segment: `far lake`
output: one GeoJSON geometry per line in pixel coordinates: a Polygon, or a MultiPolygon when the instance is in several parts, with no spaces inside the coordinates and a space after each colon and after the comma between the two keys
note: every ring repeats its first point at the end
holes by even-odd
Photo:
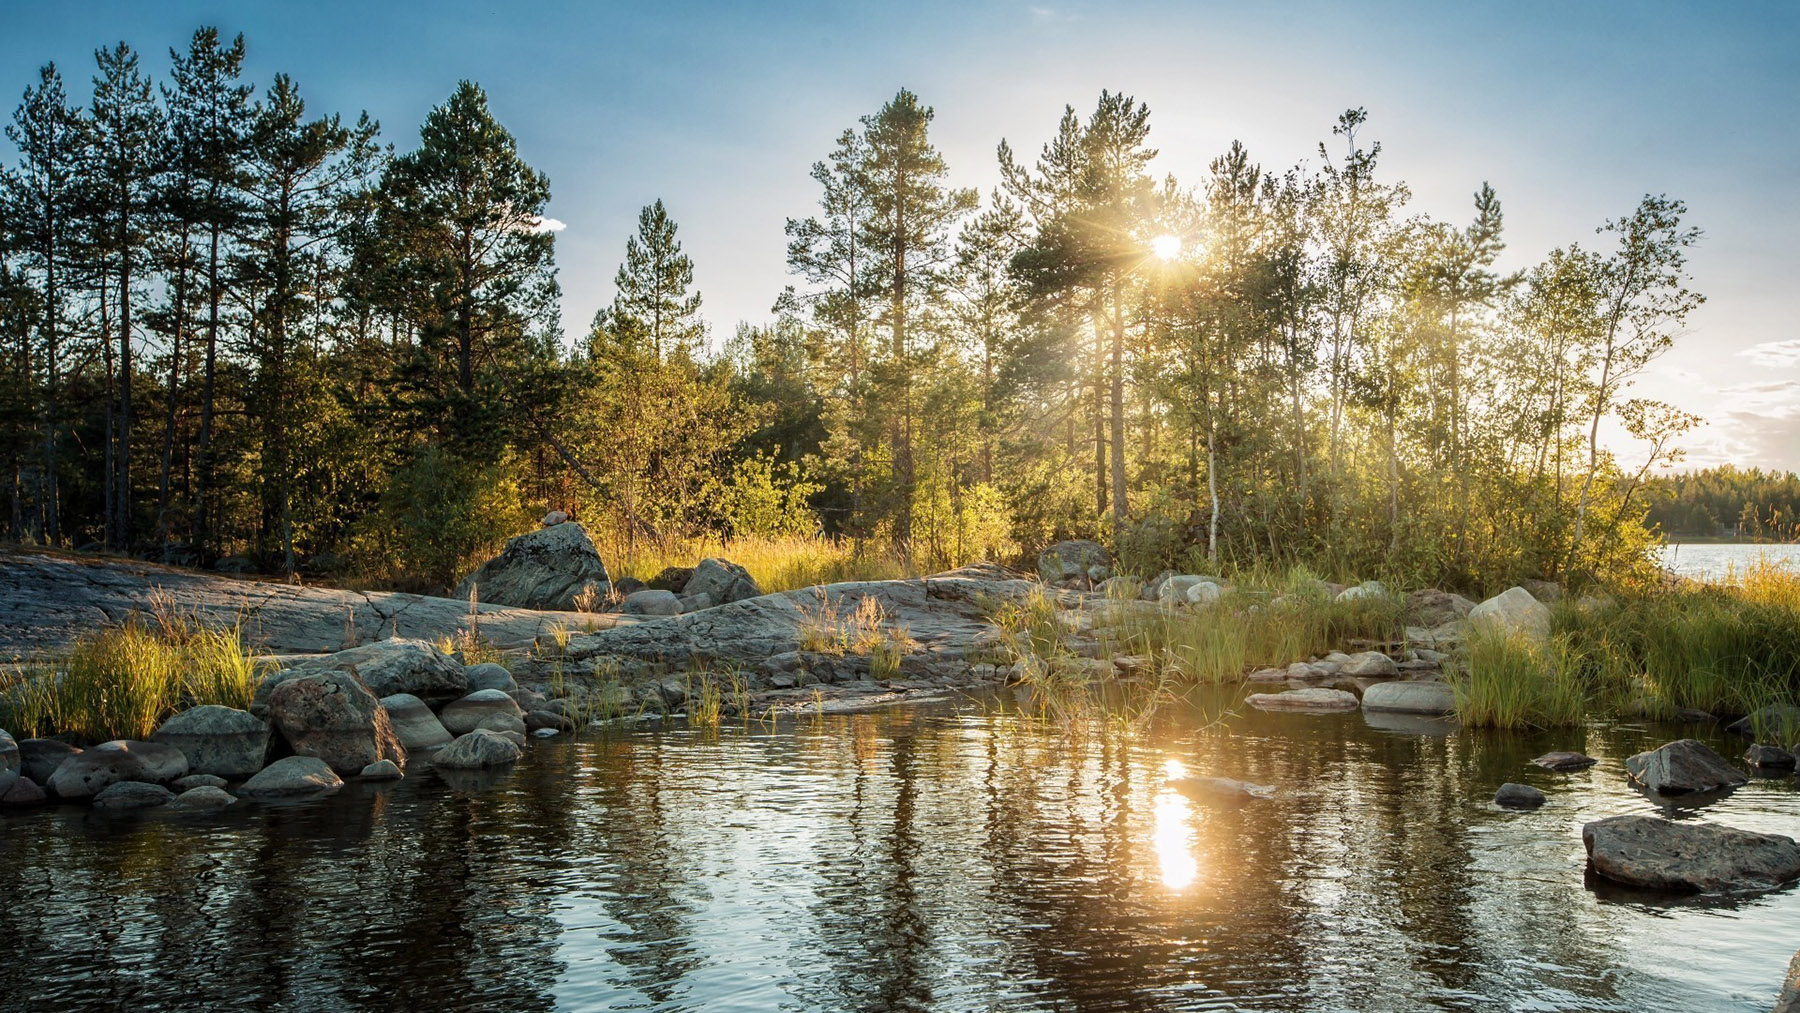
{"type": "Polygon", "coordinates": [[[1664,567],[1680,575],[1705,579],[1718,579],[1732,572],[1741,572],[1760,560],[1767,559],[1784,568],[1800,570],[1800,545],[1790,544],[1726,543],[1699,543],[1681,544],[1671,543],[1663,548],[1664,567]]]}

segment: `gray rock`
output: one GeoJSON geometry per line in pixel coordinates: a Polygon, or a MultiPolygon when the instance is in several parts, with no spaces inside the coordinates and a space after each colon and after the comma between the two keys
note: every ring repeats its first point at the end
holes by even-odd
{"type": "Polygon", "coordinates": [[[1597,759],[1581,753],[1569,751],[1558,751],[1545,754],[1532,760],[1533,764],[1546,769],[1562,772],[1581,770],[1596,765],[1597,759]]]}
{"type": "Polygon", "coordinates": [[[1386,654],[1376,651],[1365,651],[1351,656],[1342,666],[1341,671],[1345,676],[1376,678],[1399,677],[1399,670],[1395,662],[1386,654]]]}
{"type": "Polygon", "coordinates": [[[21,762],[20,772],[41,786],[47,784],[55,771],[68,757],[83,752],[80,748],[58,739],[33,738],[20,741],[18,745],[21,762]]]}
{"type": "Polygon", "coordinates": [[[520,746],[502,734],[483,729],[472,731],[459,737],[432,757],[432,766],[450,770],[468,770],[494,768],[515,762],[523,755],[520,746]]]}
{"type": "MultiPolygon", "coordinates": [[[[511,672],[500,664],[489,662],[469,666],[465,669],[467,690],[453,699],[467,695],[467,693],[486,689],[496,689],[510,694],[517,691],[519,687],[511,672]]],[[[451,702],[446,699],[443,703],[451,702]]]]}
{"type": "Polygon", "coordinates": [[[91,798],[112,784],[127,781],[138,781],[155,784],[168,784],[188,773],[188,760],[179,749],[166,744],[131,740],[115,740],[98,745],[66,758],[51,776],[48,788],[63,799],[91,798]]]}
{"type": "Polygon", "coordinates": [[[550,510],[544,516],[541,521],[542,527],[551,527],[565,522],[569,520],[569,516],[566,512],[559,510],[550,510]]]}
{"type": "Polygon", "coordinates": [[[531,733],[547,729],[570,732],[574,731],[574,721],[565,715],[551,711],[537,710],[526,713],[523,726],[531,733]]]}
{"type": "Polygon", "coordinates": [[[1658,890],[1698,892],[1741,891],[1772,889],[1800,877],[1800,846],[1790,837],[1749,832],[1719,825],[1672,821],[1650,816],[1628,815],[1599,820],[1583,826],[1583,843],[1595,872],[1609,879],[1636,887],[1658,890]]]}
{"type": "Polygon", "coordinates": [[[434,644],[422,640],[388,639],[335,653],[316,660],[297,663],[292,668],[297,671],[336,671],[353,673],[378,697],[403,693],[413,695],[432,705],[441,705],[466,694],[471,686],[465,668],[456,657],[441,650],[434,644]]]}
{"type": "Polygon", "coordinates": [[[237,799],[218,786],[202,785],[184,791],[169,803],[171,808],[186,811],[207,811],[225,808],[235,803],[237,799]]]}
{"type": "Polygon", "coordinates": [[[22,767],[21,755],[19,745],[15,739],[6,731],[0,729],[0,770],[20,771],[22,767]]]}
{"type": "Polygon", "coordinates": [[[1435,715],[1447,715],[1455,712],[1455,691],[1449,684],[1436,682],[1409,681],[1405,682],[1384,682],[1369,686],[1362,695],[1362,705],[1366,710],[1435,715]]]}
{"type": "Polygon", "coordinates": [[[513,714],[495,713],[482,718],[476,726],[477,730],[483,729],[503,733],[522,735],[526,732],[527,728],[521,716],[513,714]]]}
{"type": "Polygon", "coordinates": [[[1794,753],[1776,746],[1764,744],[1753,744],[1745,751],[1744,758],[1750,766],[1767,771],[1783,771],[1796,769],[1796,757],[1794,753]]]}
{"type": "Polygon", "coordinates": [[[516,702],[506,693],[493,689],[477,691],[445,707],[439,716],[444,727],[453,736],[465,735],[480,726],[484,720],[497,714],[522,719],[523,713],[516,702]]]}
{"type": "Polygon", "coordinates": [[[1784,983],[1772,1013],[1800,1013],[1800,952],[1790,962],[1784,983]]]}
{"type": "Polygon", "coordinates": [[[1387,597],[1389,593],[1385,585],[1378,581],[1371,580],[1352,587],[1347,588],[1336,594],[1335,601],[1345,603],[1360,601],[1372,601],[1387,597]]]}
{"type": "Polygon", "coordinates": [[[1425,628],[1435,627],[1467,618],[1476,603],[1460,595],[1436,589],[1422,589],[1410,593],[1406,600],[1405,613],[1409,620],[1425,628]]]}
{"type": "Polygon", "coordinates": [[[1704,744],[1692,739],[1682,739],[1627,758],[1625,765],[1631,780],[1649,790],[1662,794],[1679,794],[1707,791],[1746,783],[1748,778],[1704,744]]]}
{"type": "Polygon", "coordinates": [[[3,797],[22,776],[18,770],[0,767],[0,797],[3,797]]]}
{"type": "Polygon", "coordinates": [[[1083,539],[1058,542],[1044,549],[1038,557],[1037,566],[1040,579],[1046,584],[1057,585],[1076,583],[1084,587],[1089,587],[1111,576],[1112,559],[1106,549],[1097,542],[1083,539]]]}
{"type": "Polygon", "coordinates": [[[429,750],[446,744],[454,738],[444,727],[438,718],[422,700],[409,694],[398,694],[382,698],[380,703],[388,713],[395,733],[403,748],[409,752],[416,750],[429,750]]]}
{"type": "Polygon", "coordinates": [[[643,590],[634,592],[626,596],[620,606],[622,611],[631,615],[656,616],[674,616],[682,613],[681,599],[672,592],[655,590],[643,590]]]}
{"type": "Polygon", "coordinates": [[[1219,584],[1211,581],[1201,581],[1189,587],[1185,593],[1185,599],[1189,604],[1198,605],[1210,605],[1218,602],[1223,595],[1223,590],[1219,584]]]}
{"type": "Polygon", "coordinates": [[[275,725],[297,755],[320,758],[337,773],[354,774],[369,764],[384,758],[404,763],[405,751],[396,735],[389,714],[369,688],[354,675],[343,672],[332,671],[304,674],[280,684],[270,698],[270,711],[275,725]]]}
{"type": "Polygon", "coordinates": [[[242,779],[253,775],[265,765],[270,743],[270,729],[268,724],[245,711],[218,705],[202,705],[177,714],[166,721],[151,735],[151,740],[174,746],[187,757],[190,771],[202,774],[213,774],[229,779],[242,779]]]}
{"type": "MultiPolygon", "coordinates": [[[[1154,600],[1166,604],[1185,604],[1190,602],[1189,594],[1192,589],[1200,585],[1210,583],[1217,586],[1218,580],[1204,575],[1182,574],[1170,574],[1158,579],[1152,586],[1154,600]]],[[[1201,592],[1203,597],[1207,592],[1201,592]]]]}
{"type": "Polygon", "coordinates": [[[1504,784],[1497,790],[1494,800],[1497,805],[1508,808],[1527,809],[1540,807],[1547,799],[1543,792],[1531,786],[1509,782],[1504,784]]]}
{"type": "Polygon", "coordinates": [[[533,730],[530,734],[532,738],[538,738],[542,739],[554,737],[562,733],[557,728],[551,727],[540,727],[533,730]]]}
{"type": "Polygon", "coordinates": [[[678,598],[682,614],[700,611],[710,608],[717,604],[706,592],[688,595],[682,595],[678,598]]]}
{"type": "Polygon", "coordinates": [[[1167,782],[1169,786],[1188,798],[1205,803],[1272,798],[1277,790],[1273,787],[1221,777],[1187,777],[1171,779],[1167,782]]]}
{"type": "Polygon", "coordinates": [[[286,797],[309,796],[332,793],[342,787],[343,781],[323,760],[312,756],[290,756],[274,762],[239,788],[240,793],[247,796],[266,797],[286,797]]]}
{"type": "Polygon", "coordinates": [[[727,604],[762,596],[763,592],[744,567],[722,558],[710,557],[700,561],[681,589],[681,594],[690,597],[706,595],[713,605],[727,604]]]}
{"type": "Polygon", "coordinates": [[[1250,694],[1245,701],[1251,706],[1264,711],[1337,712],[1351,711],[1358,709],[1358,700],[1354,694],[1341,690],[1321,688],[1309,688],[1274,694],[1250,694]]]}
{"type": "Polygon", "coordinates": [[[15,776],[10,786],[0,793],[0,805],[9,806],[21,806],[41,804],[48,800],[45,792],[34,779],[14,773],[15,776]]]}
{"type": "Polygon", "coordinates": [[[541,610],[575,611],[577,599],[604,594],[601,585],[611,584],[607,570],[586,530],[577,522],[562,522],[509,539],[500,555],[490,560],[456,586],[455,597],[467,600],[473,591],[481,601],[541,610]]]}
{"type": "Polygon", "coordinates": [[[225,788],[228,782],[224,778],[210,774],[192,774],[178,779],[171,783],[172,789],[178,793],[184,793],[200,787],[212,787],[221,789],[225,788]]]}
{"type": "Polygon", "coordinates": [[[135,781],[117,781],[93,796],[93,806],[106,809],[130,809],[145,808],[166,805],[176,797],[169,789],[161,785],[135,781]]]}
{"type": "Polygon", "coordinates": [[[1517,634],[1539,639],[1548,638],[1551,618],[1549,608],[1522,587],[1514,587],[1477,605],[1469,612],[1468,619],[1473,624],[1489,626],[1508,634],[1517,634]]]}
{"type": "Polygon", "coordinates": [[[390,760],[382,759],[374,762],[365,767],[360,774],[361,779],[374,781],[397,780],[402,779],[404,775],[400,767],[390,760]]]}
{"type": "Polygon", "coordinates": [[[1133,577],[1122,575],[1116,575],[1101,582],[1094,590],[1110,599],[1135,600],[1144,590],[1143,585],[1133,577]]]}

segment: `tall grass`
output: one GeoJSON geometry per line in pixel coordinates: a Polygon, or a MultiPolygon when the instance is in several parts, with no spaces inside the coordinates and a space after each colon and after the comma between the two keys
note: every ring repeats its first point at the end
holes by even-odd
{"type": "Polygon", "coordinates": [[[627,576],[647,581],[669,566],[689,566],[708,556],[724,557],[744,567],[763,590],[770,593],[836,582],[917,577],[923,571],[906,553],[866,543],[860,552],[852,541],[821,537],[786,536],[733,539],[671,539],[661,543],[639,541],[629,546],[617,539],[604,539],[596,545],[616,578],[627,576]]]}
{"type": "Polygon", "coordinates": [[[0,726],[19,736],[69,734],[88,741],[146,737],[165,719],[181,710],[209,703],[241,708],[248,707],[259,675],[255,660],[243,645],[241,626],[221,628],[207,626],[190,616],[177,615],[165,600],[154,600],[150,615],[134,614],[118,627],[97,630],[78,639],[63,655],[34,658],[0,681],[0,726]]]}
{"type": "Polygon", "coordinates": [[[1582,656],[1565,635],[1542,640],[1489,627],[1476,627],[1466,646],[1463,670],[1451,672],[1448,679],[1455,691],[1456,713],[1463,724],[1507,729],[1556,727],[1580,724],[1587,711],[1590,693],[1581,673],[1582,656]]]}

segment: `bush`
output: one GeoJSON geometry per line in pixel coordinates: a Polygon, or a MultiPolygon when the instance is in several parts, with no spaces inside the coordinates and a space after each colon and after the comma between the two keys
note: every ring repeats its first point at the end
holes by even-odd
{"type": "Polygon", "coordinates": [[[434,444],[392,475],[376,512],[359,525],[352,541],[352,557],[365,576],[397,587],[431,593],[445,593],[460,578],[499,551],[506,539],[532,525],[511,468],[505,463],[482,463],[462,459],[434,444]]]}

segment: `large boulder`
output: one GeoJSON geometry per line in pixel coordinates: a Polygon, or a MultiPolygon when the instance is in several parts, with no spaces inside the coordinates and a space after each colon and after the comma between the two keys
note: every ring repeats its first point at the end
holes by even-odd
{"type": "Polygon", "coordinates": [[[763,592],[745,568],[722,558],[710,557],[699,562],[679,593],[685,598],[705,594],[713,605],[720,605],[762,596],[763,592]]]}
{"type": "Polygon", "coordinates": [[[1411,682],[1385,682],[1372,685],[1363,691],[1361,703],[1364,710],[1375,711],[1437,715],[1453,714],[1455,710],[1455,695],[1453,687],[1445,683],[1415,681],[1411,682]]]}
{"type": "Polygon", "coordinates": [[[22,806],[40,804],[47,801],[47,795],[41,786],[31,778],[14,774],[12,784],[0,792],[0,805],[9,806],[22,806]]]}
{"type": "Polygon", "coordinates": [[[459,737],[432,757],[433,766],[448,770],[470,770],[500,767],[517,761],[522,755],[522,748],[504,734],[479,728],[459,737]]]}
{"type": "Polygon", "coordinates": [[[1245,702],[1262,711],[1288,711],[1326,713],[1351,711],[1358,709],[1358,699],[1354,694],[1346,691],[1326,688],[1308,688],[1273,694],[1250,694],[1245,702]]]}
{"type": "Polygon", "coordinates": [[[1583,826],[1582,839],[1594,871],[1610,880],[1645,889],[1696,892],[1770,890],[1800,877],[1800,845],[1787,836],[1755,833],[1718,825],[1671,821],[1651,816],[1625,815],[1600,820],[1583,826]]]}
{"type": "Polygon", "coordinates": [[[477,691],[445,707],[439,716],[443,726],[452,735],[464,735],[482,726],[484,722],[496,717],[509,717],[523,722],[523,711],[511,696],[499,690],[489,689],[477,691]]]}
{"type": "Polygon", "coordinates": [[[470,692],[488,689],[495,689],[509,693],[516,692],[519,688],[511,672],[500,664],[488,662],[466,667],[467,689],[458,698],[470,692]]]}
{"type": "Polygon", "coordinates": [[[387,711],[396,734],[403,748],[409,752],[434,749],[450,742],[453,737],[445,728],[435,713],[419,698],[405,693],[382,698],[381,705],[387,711]]]}
{"type": "Polygon", "coordinates": [[[1039,577],[1044,583],[1057,586],[1074,585],[1089,587],[1103,581],[1112,575],[1112,559],[1105,548],[1093,540],[1079,539],[1055,543],[1040,553],[1037,563],[1039,577]]]}
{"type": "Polygon", "coordinates": [[[1521,635],[1542,639],[1549,635],[1551,617],[1549,608],[1522,587],[1514,587],[1475,606],[1467,615],[1471,623],[1498,630],[1504,633],[1521,635]]]}
{"type": "Polygon", "coordinates": [[[1400,670],[1391,657],[1379,651],[1365,651],[1350,656],[1341,666],[1341,674],[1351,677],[1374,678],[1394,678],[1399,676],[1400,670]]]}
{"type": "Polygon", "coordinates": [[[83,752],[80,748],[58,739],[33,738],[20,741],[18,745],[21,763],[20,772],[41,786],[47,784],[56,770],[68,757],[83,752]]]}
{"type": "Polygon", "coordinates": [[[1679,794],[1707,791],[1744,784],[1748,778],[1706,745],[1694,739],[1682,739],[1627,758],[1625,765],[1631,780],[1650,791],[1662,794],[1679,794]]]}
{"type": "Polygon", "coordinates": [[[238,789],[241,795],[261,797],[292,797],[328,794],[342,787],[343,781],[323,760],[310,756],[290,756],[272,763],[238,789]]]}
{"type": "Polygon", "coordinates": [[[264,768],[271,737],[269,725],[245,711],[218,705],[203,705],[174,715],[152,734],[151,740],[174,746],[186,756],[190,771],[234,780],[247,778],[264,768]]]}
{"type": "Polygon", "coordinates": [[[585,529],[578,522],[564,521],[509,539],[500,555],[492,559],[462,581],[455,590],[456,598],[469,598],[472,592],[480,601],[541,610],[575,611],[578,599],[602,598],[610,588],[610,579],[605,566],[585,529]]]}
{"type": "Polygon", "coordinates": [[[188,760],[178,748],[163,743],[128,740],[113,740],[71,755],[51,775],[47,788],[65,799],[83,799],[92,797],[113,784],[124,781],[168,784],[188,773],[188,760]]]}
{"type": "Polygon", "coordinates": [[[119,781],[96,793],[93,799],[93,806],[106,809],[129,809],[146,808],[165,805],[174,800],[175,794],[162,785],[135,781],[119,781]]]}
{"type": "Polygon", "coordinates": [[[465,666],[454,656],[423,640],[389,639],[338,652],[315,661],[294,665],[297,671],[352,671],[378,697],[404,693],[415,696],[433,705],[441,705],[465,695],[470,688],[465,666]]]}
{"type": "Polygon", "coordinates": [[[275,725],[297,755],[320,758],[336,772],[353,774],[379,759],[390,759],[403,764],[406,757],[388,714],[372,691],[353,674],[333,671],[300,675],[281,684],[270,698],[270,712],[275,725]]]}

